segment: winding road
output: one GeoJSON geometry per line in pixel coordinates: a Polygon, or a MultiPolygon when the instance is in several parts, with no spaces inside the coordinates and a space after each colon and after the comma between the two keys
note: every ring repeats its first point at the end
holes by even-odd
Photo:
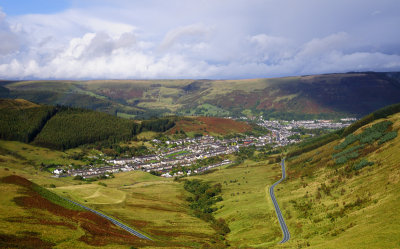
{"type": "Polygon", "coordinates": [[[277,185],[286,178],[285,169],[284,160],[283,158],[281,162],[282,172],[282,178],[278,181],[276,182],[270,187],[269,192],[274,205],[274,206],[278,219],[280,225],[283,233],[283,238],[281,242],[279,243],[284,243],[288,241],[290,238],[290,234],[286,224],[283,217],[277,201],[274,192],[274,187],[277,185]]]}
{"type": "Polygon", "coordinates": [[[98,215],[112,222],[113,223],[117,226],[138,237],[143,239],[150,240],[152,240],[151,239],[144,235],[136,231],[122,223],[110,217],[92,209],[85,206],[81,204],[71,200],[61,196],[59,196],[69,202],[74,204],[98,215]]]}

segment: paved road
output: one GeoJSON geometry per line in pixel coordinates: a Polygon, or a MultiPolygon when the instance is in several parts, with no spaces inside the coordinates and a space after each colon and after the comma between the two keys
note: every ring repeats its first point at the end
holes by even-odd
{"type": "Polygon", "coordinates": [[[99,212],[73,201],[63,197],[62,198],[78,206],[83,208],[100,216],[103,217],[108,220],[115,224],[117,226],[140,238],[148,240],[152,240],[151,239],[144,235],[136,231],[120,222],[114,219],[99,212]]]}
{"type": "Polygon", "coordinates": [[[271,198],[273,202],[274,206],[283,234],[283,238],[281,242],[279,243],[284,243],[288,241],[290,239],[290,235],[289,231],[285,222],[278,204],[274,193],[274,187],[277,185],[286,178],[285,169],[284,160],[283,158],[281,163],[282,171],[282,178],[271,186],[269,190],[271,198]]]}

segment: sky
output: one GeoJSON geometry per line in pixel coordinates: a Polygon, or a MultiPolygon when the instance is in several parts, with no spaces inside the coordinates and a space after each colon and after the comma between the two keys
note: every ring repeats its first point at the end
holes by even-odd
{"type": "Polygon", "coordinates": [[[400,71],[400,0],[181,0],[0,0],[0,79],[183,79],[228,79],[261,78],[357,71],[400,71]]]}

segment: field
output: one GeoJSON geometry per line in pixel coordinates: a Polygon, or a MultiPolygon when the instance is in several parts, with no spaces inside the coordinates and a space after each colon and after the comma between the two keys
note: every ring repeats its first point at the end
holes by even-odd
{"type": "Polygon", "coordinates": [[[280,241],[281,233],[272,203],[268,193],[268,187],[280,177],[280,168],[278,164],[268,164],[268,162],[257,163],[246,160],[243,164],[233,167],[224,168],[213,173],[202,176],[196,176],[196,178],[214,183],[222,183],[222,195],[223,201],[216,203],[219,209],[216,213],[216,218],[224,218],[228,224],[231,230],[227,238],[230,244],[234,248],[264,248],[274,246],[280,241]]]}
{"type": "Polygon", "coordinates": [[[214,235],[214,231],[207,223],[196,218],[191,215],[184,199],[186,194],[179,183],[153,176],[147,173],[140,172],[116,173],[116,178],[102,181],[107,187],[100,186],[94,183],[89,185],[82,185],[66,186],[54,189],[56,192],[81,202],[95,209],[103,212],[122,221],[126,224],[138,229],[157,241],[159,245],[183,248],[188,247],[200,247],[206,244],[211,244],[214,235]]]}

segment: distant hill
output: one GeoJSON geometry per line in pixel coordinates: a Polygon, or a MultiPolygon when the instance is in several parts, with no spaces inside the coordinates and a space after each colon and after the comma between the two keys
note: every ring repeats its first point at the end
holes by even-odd
{"type": "Polygon", "coordinates": [[[23,99],[0,99],[0,109],[25,109],[39,107],[39,105],[23,99]]]}
{"type": "Polygon", "coordinates": [[[241,80],[106,80],[84,81],[35,81],[3,82],[1,94],[13,98],[23,98],[34,102],[54,105],[58,104],[93,109],[128,118],[136,117],[145,118],[169,114],[211,116],[250,115],[261,115],[288,119],[332,117],[351,115],[360,117],[377,109],[400,101],[400,73],[382,73],[367,72],[363,73],[330,74],[277,78],[241,80]]]}

